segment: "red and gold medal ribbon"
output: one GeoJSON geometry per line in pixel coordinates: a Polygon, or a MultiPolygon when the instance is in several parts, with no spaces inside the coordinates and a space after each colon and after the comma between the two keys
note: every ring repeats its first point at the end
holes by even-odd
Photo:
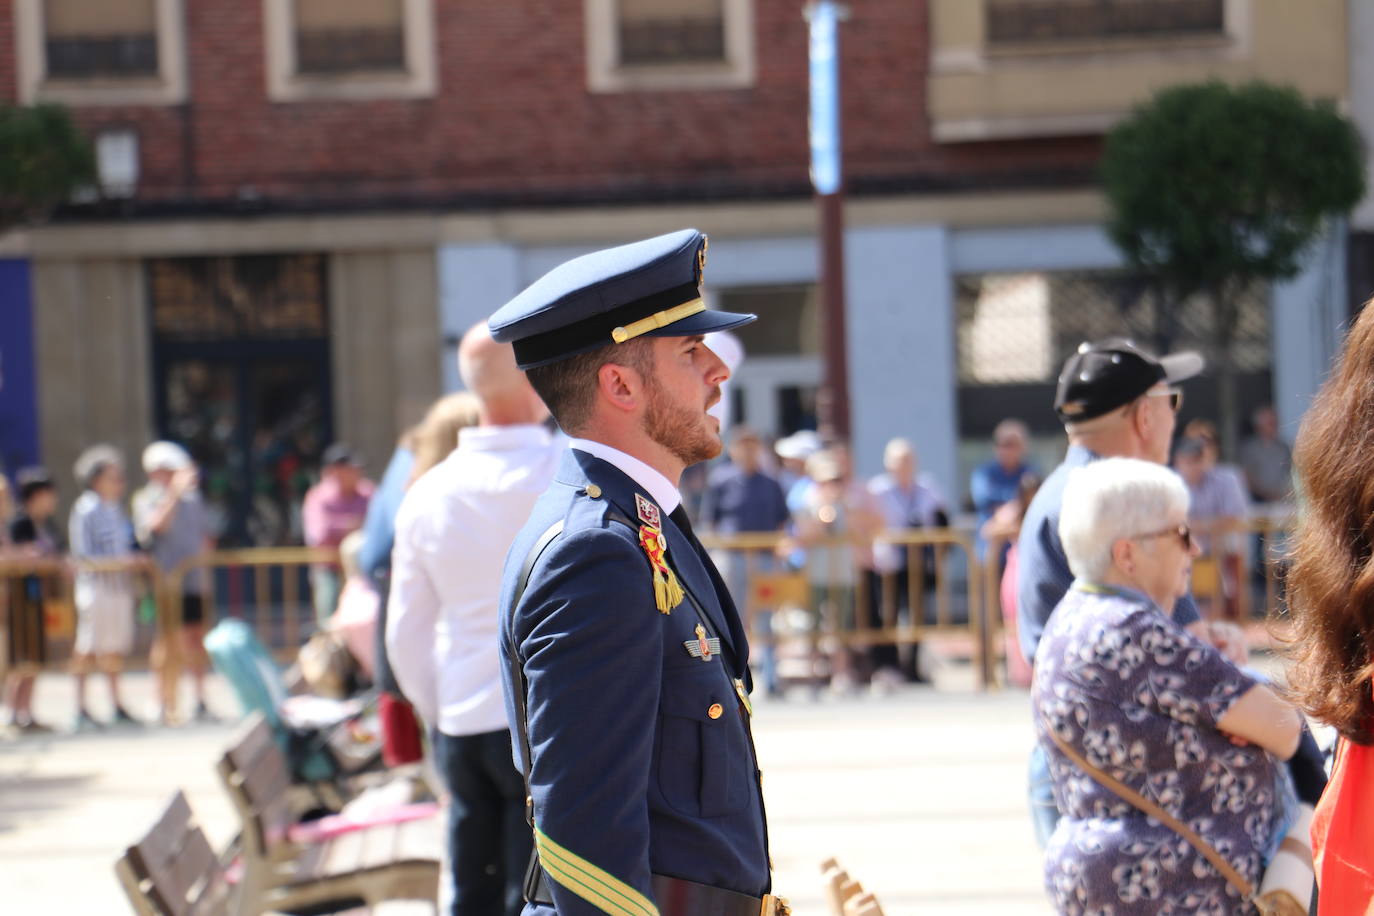
{"type": "Polygon", "coordinates": [[[664,614],[670,614],[672,609],[684,600],[685,594],[674,573],[666,561],[666,540],[660,529],[647,525],[642,525],[640,529],[639,541],[649,560],[652,570],[656,607],[664,614]]]}

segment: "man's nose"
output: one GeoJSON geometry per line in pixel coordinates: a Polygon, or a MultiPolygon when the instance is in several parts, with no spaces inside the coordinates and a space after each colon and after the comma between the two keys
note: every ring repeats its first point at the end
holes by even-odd
{"type": "Polygon", "coordinates": [[[729,366],[708,346],[702,343],[703,350],[708,354],[708,362],[706,379],[709,384],[717,385],[727,380],[732,375],[729,366]]]}

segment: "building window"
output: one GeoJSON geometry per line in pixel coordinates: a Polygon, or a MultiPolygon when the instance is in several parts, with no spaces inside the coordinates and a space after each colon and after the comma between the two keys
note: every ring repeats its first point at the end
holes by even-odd
{"type": "Polygon", "coordinates": [[[730,288],[718,292],[719,308],[728,311],[758,315],[757,320],[734,330],[750,357],[771,356],[819,356],[821,352],[820,339],[820,299],[818,286],[812,284],[730,288]]]}
{"type": "Polygon", "coordinates": [[[627,66],[667,66],[686,63],[722,63],[726,62],[724,0],[619,0],[617,7],[617,28],[620,64],[627,66]]]}
{"type": "Polygon", "coordinates": [[[154,335],[161,339],[282,339],[326,336],[327,330],[324,257],[315,253],[289,256],[265,255],[154,259],[147,263],[154,335]]]}
{"type": "Polygon", "coordinates": [[[1084,41],[1099,43],[1105,40],[1171,38],[1187,36],[1221,36],[1225,34],[1224,0],[985,0],[987,41],[990,46],[1014,45],[1019,46],[1084,41]]]}
{"type": "Polygon", "coordinates": [[[812,283],[710,289],[707,293],[715,298],[714,306],[729,311],[758,314],[758,320],[728,332],[739,338],[746,356],[729,381],[733,422],[748,424],[767,436],[780,437],[802,429],[815,429],[817,424],[816,399],[822,376],[820,295],[818,287],[812,283]]]}
{"type": "Polygon", "coordinates": [[[269,97],[276,101],[426,97],[434,94],[436,86],[432,0],[264,0],[267,45],[269,97]]]}
{"type": "Polygon", "coordinates": [[[755,74],[752,0],[585,0],[586,8],[589,87],[594,91],[736,88],[752,85],[755,74]]]}
{"type": "Polygon", "coordinates": [[[297,69],[302,74],[384,71],[403,71],[405,63],[403,1],[399,0],[295,0],[295,34],[297,69]]]}
{"type": "MultiPolygon", "coordinates": [[[[1081,342],[1115,336],[1130,337],[1149,349],[1159,349],[1162,339],[1169,350],[1195,349],[1209,355],[1214,338],[1213,311],[1207,302],[1189,301],[1175,311],[1172,328],[1163,322],[1154,294],[1140,281],[1121,271],[1061,271],[970,274],[956,277],[957,349],[961,433],[966,437],[984,438],[998,420],[1010,415],[1022,416],[1041,432],[1056,432],[1057,426],[1045,406],[1052,403],[1057,374],[1066,359],[1081,342]]],[[[1241,296],[1230,352],[1246,409],[1266,403],[1270,396],[1271,340],[1268,289],[1259,286],[1241,296]]],[[[1216,418],[1217,398],[1215,373],[1189,382],[1185,410],[1190,415],[1216,418]]]]}
{"type": "Polygon", "coordinates": [[[87,0],[48,0],[44,5],[44,40],[48,75],[52,78],[110,78],[155,76],[157,72],[157,43],[156,12],[153,0],[128,0],[122,3],[98,3],[87,0]]]}
{"type": "Polygon", "coordinates": [[[141,104],[175,104],[185,99],[185,66],[181,0],[15,0],[15,20],[20,102],[59,102],[77,106],[141,104]]]}

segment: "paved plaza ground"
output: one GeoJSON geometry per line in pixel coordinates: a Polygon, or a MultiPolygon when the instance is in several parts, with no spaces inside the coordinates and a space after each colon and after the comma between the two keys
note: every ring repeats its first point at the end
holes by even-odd
{"type": "MultiPolygon", "coordinates": [[[[1025,807],[1023,767],[1033,738],[1025,692],[977,693],[968,666],[950,664],[937,673],[938,688],[912,687],[887,696],[829,697],[795,692],[784,701],[756,703],[756,730],[779,890],[791,896],[798,916],[826,916],[817,865],[825,857],[836,854],[882,902],[889,916],[908,914],[1048,914],[1040,885],[1038,859],[1025,807]]],[[[120,914],[130,912],[111,867],[123,848],[146,828],[173,791],[181,787],[217,847],[226,844],[236,831],[235,817],[214,773],[214,761],[233,732],[232,724],[110,729],[103,733],[0,740],[0,910],[7,914],[120,914]]],[[[52,721],[67,724],[73,699],[69,679],[47,675],[39,684],[41,710],[52,721]]],[[[152,691],[147,675],[130,675],[131,708],[146,713],[152,691]]],[[[215,681],[212,696],[221,711],[235,708],[223,684],[215,681]]],[[[103,684],[93,683],[94,711],[103,716],[103,684]]]]}

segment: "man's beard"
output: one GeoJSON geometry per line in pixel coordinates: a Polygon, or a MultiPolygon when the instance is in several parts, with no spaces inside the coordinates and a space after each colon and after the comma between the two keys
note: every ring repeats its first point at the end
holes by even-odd
{"type": "Polygon", "coordinates": [[[716,457],[722,452],[721,439],[709,430],[704,407],[700,412],[669,402],[657,382],[650,380],[643,428],[651,439],[666,449],[687,466],[716,457]]]}

